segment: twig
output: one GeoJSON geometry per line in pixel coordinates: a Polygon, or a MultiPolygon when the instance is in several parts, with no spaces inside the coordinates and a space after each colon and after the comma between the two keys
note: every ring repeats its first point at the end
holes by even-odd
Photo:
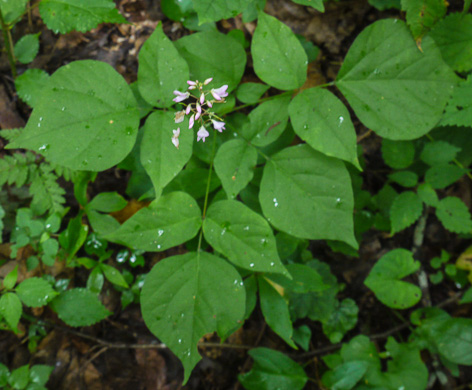
{"type": "Polygon", "coordinates": [[[364,133],[363,134],[358,136],[357,139],[357,143],[359,143],[364,139],[368,137],[372,134],[372,130],[370,129],[368,130],[364,133]]]}
{"type": "Polygon", "coordinates": [[[5,46],[7,53],[8,58],[10,65],[11,71],[14,79],[17,75],[15,60],[15,58],[13,48],[13,44],[11,35],[10,26],[5,23],[1,9],[0,10],[0,27],[1,25],[4,41],[5,46]]]}

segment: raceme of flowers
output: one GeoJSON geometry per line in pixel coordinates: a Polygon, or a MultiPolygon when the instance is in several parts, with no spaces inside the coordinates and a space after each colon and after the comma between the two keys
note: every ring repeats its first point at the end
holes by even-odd
{"type": "MultiPolygon", "coordinates": [[[[212,125],[215,130],[222,132],[225,128],[225,122],[213,112],[209,110],[215,104],[226,103],[225,99],[228,95],[227,90],[229,85],[224,85],[218,88],[207,90],[205,87],[212,82],[213,78],[208,78],[203,82],[187,80],[188,88],[187,92],[181,92],[177,90],[173,92],[176,97],[172,100],[177,103],[181,103],[186,109],[175,113],[175,123],[180,123],[184,121],[186,115],[190,115],[189,120],[189,129],[192,129],[196,122],[200,126],[197,135],[197,142],[201,140],[204,142],[209,135],[206,125],[212,125]],[[185,104],[186,99],[191,101],[185,104]]],[[[179,148],[180,127],[173,131],[172,142],[176,148],[179,148]]]]}

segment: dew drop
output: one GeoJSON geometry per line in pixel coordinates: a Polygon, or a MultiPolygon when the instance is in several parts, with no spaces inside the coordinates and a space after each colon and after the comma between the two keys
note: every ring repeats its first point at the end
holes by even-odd
{"type": "Polygon", "coordinates": [[[164,234],[164,230],[160,229],[158,231],[158,236],[160,237],[164,234]]]}
{"type": "Polygon", "coordinates": [[[250,263],[249,266],[251,268],[252,268],[256,265],[254,263],[250,263]]]}
{"type": "Polygon", "coordinates": [[[276,198],[273,198],[274,206],[274,207],[278,207],[278,202],[276,198]]]}
{"type": "Polygon", "coordinates": [[[221,232],[222,237],[226,232],[226,227],[224,227],[221,232]]]}
{"type": "Polygon", "coordinates": [[[161,245],[157,245],[157,249],[161,249],[161,245]]]}
{"type": "Polygon", "coordinates": [[[340,126],[342,124],[344,120],[343,116],[341,116],[338,118],[339,124],[340,126]]]}
{"type": "Polygon", "coordinates": [[[182,343],[182,339],[178,339],[178,343],[181,344],[182,343]]]}
{"type": "Polygon", "coordinates": [[[270,265],[272,267],[276,264],[273,262],[271,262],[270,265]]]}
{"type": "Polygon", "coordinates": [[[65,111],[65,109],[67,108],[63,107],[62,106],[61,111],[65,111]]]}
{"type": "Polygon", "coordinates": [[[243,229],[245,231],[247,231],[251,228],[249,226],[245,226],[243,229]]]}

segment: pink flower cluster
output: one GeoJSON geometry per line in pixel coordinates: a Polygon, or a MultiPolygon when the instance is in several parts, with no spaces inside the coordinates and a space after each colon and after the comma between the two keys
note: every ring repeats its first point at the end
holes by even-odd
{"type": "MultiPolygon", "coordinates": [[[[177,90],[173,92],[176,97],[172,100],[177,103],[180,103],[186,107],[185,110],[179,111],[175,113],[175,123],[180,123],[184,121],[186,115],[190,115],[189,122],[189,129],[193,128],[195,122],[199,121],[200,127],[197,133],[197,142],[201,140],[204,142],[209,135],[205,125],[211,123],[214,129],[221,132],[225,129],[225,122],[213,112],[208,110],[216,103],[225,103],[225,99],[228,95],[227,90],[229,85],[224,85],[219,88],[207,90],[203,88],[214,79],[208,78],[203,82],[187,80],[188,88],[187,92],[181,92],[177,90]],[[183,102],[189,98],[195,102],[185,103],[183,102]],[[196,89],[196,96],[192,91],[196,89]]],[[[179,144],[180,128],[173,131],[172,143],[179,149],[179,144]]]]}

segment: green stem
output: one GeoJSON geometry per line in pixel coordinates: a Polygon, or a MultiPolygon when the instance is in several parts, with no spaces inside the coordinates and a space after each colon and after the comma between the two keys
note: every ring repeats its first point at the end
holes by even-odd
{"type": "Polygon", "coordinates": [[[17,78],[17,73],[14,54],[13,49],[13,43],[10,30],[10,26],[5,23],[1,9],[0,10],[0,24],[2,29],[5,47],[7,52],[9,62],[13,78],[17,78]]]}
{"type": "MultiPolygon", "coordinates": [[[[206,219],[205,218],[208,204],[208,200],[210,191],[211,179],[212,175],[214,158],[215,154],[216,146],[216,140],[217,134],[215,129],[214,131],[213,136],[213,141],[209,171],[205,196],[203,209],[202,216],[202,220],[206,219]]],[[[203,229],[200,230],[200,231],[198,243],[197,253],[200,252],[203,234],[203,229]]]]}

